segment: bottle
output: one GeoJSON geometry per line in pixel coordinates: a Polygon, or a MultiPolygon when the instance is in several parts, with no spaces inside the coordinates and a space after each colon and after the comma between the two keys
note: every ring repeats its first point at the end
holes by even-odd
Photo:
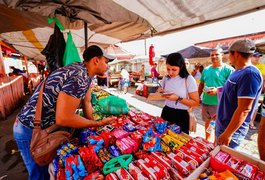
{"type": "Polygon", "coordinates": [[[215,128],[215,121],[211,121],[208,128],[206,130],[207,133],[211,134],[212,132],[215,128]]]}

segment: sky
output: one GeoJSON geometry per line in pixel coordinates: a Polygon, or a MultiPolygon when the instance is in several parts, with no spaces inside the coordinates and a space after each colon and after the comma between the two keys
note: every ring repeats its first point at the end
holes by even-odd
{"type": "Polygon", "coordinates": [[[119,45],[128,51],[137,55],[145,55],[145,51],[148,56],[149,45],[153,44],[155,48],[156,57],[157,56],[174,52],[195,44],[196,43],[225,38],[230,37],[248,34],[265,31],[265,10],[261,10],[256,12],[222,21],[194,28],[162,36],[153,37],[153,38],[146,39],[146,52],[145,49],[145,45],[144,40],[141,40],[124,43],[120,43],[119,45]]]}

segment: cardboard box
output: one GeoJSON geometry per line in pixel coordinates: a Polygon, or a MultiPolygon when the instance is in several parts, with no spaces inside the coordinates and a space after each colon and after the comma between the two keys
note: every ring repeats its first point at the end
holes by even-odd
{"type": "MultiPolygon", "coordinates": [[[[265,172],[265,162],[261,160],[246,154],[241,152],[236,151],[226,146],[225,146],[221,145],[223,146],[218,146],[210,153],[211,155],[211,157],[213,157],[220,151],[226,152],[227,153],[234,157],[235,157],[248,162],[258,167],[260,171],[265,172]]],[[[204,162],[194,171],[185,179],[197,179],[201,173],[206,169],[204,168],[208,168],[210,165],[211,158],[209,158],[204,162]]]]}

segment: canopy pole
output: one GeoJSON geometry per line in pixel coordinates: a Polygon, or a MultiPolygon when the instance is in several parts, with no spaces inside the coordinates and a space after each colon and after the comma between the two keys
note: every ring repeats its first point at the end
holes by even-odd
{"type": "Polygon", "coordinates": [[[87,32],[87,22],[84,21],[84,31],[85,35],[84,33],[85,37],[85,48],[86,50],[88,46],[87,39],[88,41],[87,32]]]}

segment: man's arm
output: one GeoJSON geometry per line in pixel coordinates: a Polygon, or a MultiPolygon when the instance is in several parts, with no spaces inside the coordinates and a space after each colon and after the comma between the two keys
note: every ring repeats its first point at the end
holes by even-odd
{"type": "Polygon", "coordinates": [[[226,145],[228,146],[231,140],[231,138],[235,131],[242,125],[251,109],[254,99],[244,98],[239,98],[238,101],[238,106],[234,113],[228,126],[223,133],[219,136],[218,141],[219,144],[222,145],[226,145]]]}
{"type": "Polygon", "coordinates": [[[261,160],[265,161],[265,145],[264,141],[265,133],[265,116],[262,116],[262,118],[259,126],[258,135],[258,147],[260,158],[261,160]]]}
{"type": "Polygon", "coordinates": [[[90,88],[87,92],[87,93],[82,103],[83,105],[83,110],[85,118],[89,119],[94,120],[93,114],[93,110],[91,102],[91,90],[90,88]]]}
{"type": "Polygon", "coordinates": [[[56,124],[61,126],[75,128],[81,128],[103,126],[101,125],[109,124],[115,120],[116,119],[115,117],[111,117],[105,118],[104,119],[100,121],[96,121],[84,118],[79,115],[75,113],[76,109],[78,108],[80,103],[80,99],[71,96],[63,92],[60,92],[58,98],[56,105],[56,124]]]}

